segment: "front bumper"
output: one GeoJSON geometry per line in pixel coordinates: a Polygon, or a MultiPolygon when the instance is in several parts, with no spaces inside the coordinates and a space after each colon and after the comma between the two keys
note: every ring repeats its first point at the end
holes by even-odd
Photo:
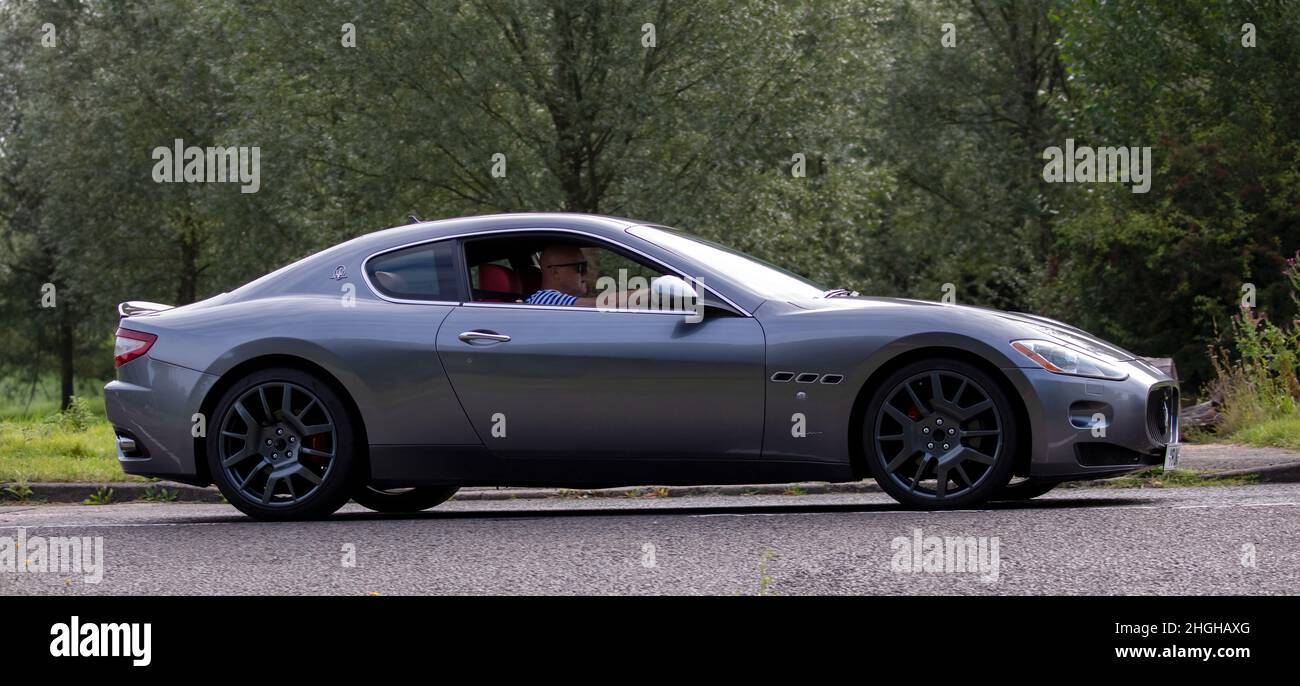
{"type": "Polygon", "coordinates": [[[1163,463],[1166,445],[1178,441],[1178,388],[1176,382],[1144,362],[1121,363],[1130,374],[1124,381],[1098,380],[1052,373],[1041,369],[1019,369],[1023,378],[1020,384],[1032,430],[1028,476],[1049,480],[1087,479],[1119,475],[1163,463]]]}
{"type": "MultiPolygon", "coordinates": [[[[106,414],[118,437],[118,459],[125,473],[154,477],[206,486],[205,471],[196,463],[195,447],[201,414],[201,403],[216,382],[218,377],[157,360],[145,355],[118,368],[118,378],[104,386],[106,414]]],[[[200,420],[206,432],[207,417],[200,420]]]]}

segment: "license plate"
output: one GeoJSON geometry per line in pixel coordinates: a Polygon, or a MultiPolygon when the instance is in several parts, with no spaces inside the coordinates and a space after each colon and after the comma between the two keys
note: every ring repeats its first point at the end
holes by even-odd
{"type": "Polygon", "coordinates": [[[1181,444],[1177,443],[1172,443],[1167,445],[1164,464],[1164,470],[1168,471],[1176,468],[1179,462],[1181,444]]]}

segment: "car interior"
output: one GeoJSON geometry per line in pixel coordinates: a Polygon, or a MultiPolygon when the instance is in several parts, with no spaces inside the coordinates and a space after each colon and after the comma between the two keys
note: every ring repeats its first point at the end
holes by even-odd
{"type": "Polygon", "coordinates": [[[627,270],[628,277],[640,276],[648,281],[665,273],[599,244],[566,236],[546,235],[515,236],[477,239],[464,243],[465,258],[470,277],[471,300],[475,302],[521,302],[541,288],[542,272],[539,260],[541,252],[548,246],[559,244],[575,245],[581,249],[588,264],[587,278],[589,291],[586,295],[594,297],[597,279],[604,274],[619,279],[619,269],[627,270]]]}

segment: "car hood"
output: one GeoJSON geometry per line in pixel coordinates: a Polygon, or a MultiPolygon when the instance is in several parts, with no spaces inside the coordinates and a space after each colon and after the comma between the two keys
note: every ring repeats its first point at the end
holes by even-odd
{"type": "Polygon", "coordinates": [[[1133,353],[1071,325],[1045,317],[1028,313],[1008,312],[981,307],[947,304],[931,301],[896,298],[854,296],[850,297],[821,298],[790,301],[792,305],[807,310],[829,310],[833,311],[858,310],[877,312],[892,310],[923,310],[927,308],[941,308],[950,313],[954,311],[963,319],[1000,329],[1005,329],[1009,338],[1045,338],[1063,342],[1107,361],[1117,362],[1137,359],[1133,353]]]}
{"type": "Polygon", "coordinates": [[[1039,328],[1046,335],[1071,344],[1096,356],[1115,361],[1126,361],[1137,359],[1134,354],[1118,346],[1071,325],[1045,317],[1024,313],[1012,313],[993,310],[987,310],[996,316],[1039,328]]]}

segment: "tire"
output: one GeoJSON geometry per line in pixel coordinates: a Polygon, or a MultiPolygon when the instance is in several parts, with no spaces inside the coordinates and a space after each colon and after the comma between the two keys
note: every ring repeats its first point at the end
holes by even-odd
{"type": "Polygon", "coordinates": [[[255,372],[233,384],[218,401],[206,439],[207,460],[211,477],[228,502],[252,518],[267,521],[302,520],[327,517],[347,502],[355,488],[356,475],[366,473],[359,465],[351,416],[337,392],[313,374],[291,368],[273,368],[255,372]]]}
{"type": "Polygon", "coordinates": [[[1057,486],[1060,482],[1027,478],[1017,482],[1010,482],[1004,486],[993,496],[992,500],[1011,501],[1024,501],[1032,499],[1047,493],[1057,486]]]}
{"type": "Polygon", "coordinates": [[[974,365],[959,360],[940,358],[912,362],[887,376],[873,397],[863,419],[864,453],[869,470],[884,491],[907,507],[936,510],[960,508],[987,501],[1010,481],[1016,451],[1017,425],[1010,400],[995,379],[974,365]],[[932,394],[937,379],[939,396],[932,394]]]}
{"type": "Polygon", "coordinates": [[[382,490],[368,485],[353,492],[352,500],[373,511],[384,513],[414,513],[432,508],[448,500],[458,491],[458,487],[426,486],[403,489],[382,490]]]}

